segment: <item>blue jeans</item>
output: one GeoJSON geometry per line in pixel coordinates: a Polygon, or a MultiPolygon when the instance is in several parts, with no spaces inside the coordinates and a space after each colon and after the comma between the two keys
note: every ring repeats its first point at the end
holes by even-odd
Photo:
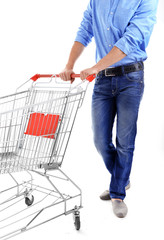
{"type": "Polygon", "coordinates": [[[101,73],[96,78],[92,99],[92,124],[94,136],[94,142],[97,149],[103,159],[107,169],[111,175],[110,189],[109,189],[111,198],[118,198],[123,200],[126,196],[125,187],[129,181],[132,163],[133,155],[135,144],[135,140],[137,129],[137,124],[138,112],[141,99],[143,94],[144,86],[144,73],[145,72],[141,71],[125,74],[121,76],[110,77],[102,76],[101,73]],[[116,142],[115,147],[112,141],[112,134],[114,119],[117,114],[116,127],[116,142]]]}

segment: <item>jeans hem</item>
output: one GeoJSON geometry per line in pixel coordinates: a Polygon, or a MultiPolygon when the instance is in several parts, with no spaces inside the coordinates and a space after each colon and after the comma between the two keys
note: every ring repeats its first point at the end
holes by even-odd
{"type": "Polygon", "coordinates": [[[115,198],[123,200],[125,199],[125,196],[122,196],[110,193],[110,198],[112,198],[110,199],[115,198]]]}

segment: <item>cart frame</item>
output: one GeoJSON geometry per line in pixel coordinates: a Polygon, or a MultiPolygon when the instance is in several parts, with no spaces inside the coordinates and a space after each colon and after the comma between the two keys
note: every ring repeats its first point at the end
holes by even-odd
{"type": "MultiPolygon", "coordinates": [[[[0,192],[0,199],[5,199],[0,202],[0,213],[3,217],[0,220],[0,231],[5,231],[0,238],[4,240],[43,224],[63,215],[73,214],[76,231],[80,229],[80,210],[82,207],[82,192],[75,182],[64,173],[61,168],[78,110],[82,105],[88,85],[96,76],[89,76],[88,80],[75,85],[68,83],[64,83],[57,80],[60,75],[41,74],[37,74],[19,87],[14,94],[0,98],[0,133],[1,137],[0,142],[0,173],[9,177],[12,183],[11,185],[0,192]],[[46,211],[62,204],[62,211],[45,219],[39,219],[46,211]],[[12,211],[13,206],[19,205],[25,199],[25,206],[17,212],[12,211]],[[66,185],[66,189],[71,189],[71,194],[65,193],[57,186],[57,181],[59,185],[66,185]],[[28,90],[19,91],[28,84],[32,79],[33,81],[28,90]],[[19,179],[22,174],[29,176],[29,180],[23,181],[19,179]],[[34,194],[38,195],[39,200],[35,203],[34,198],[34,194]],[[39,177],[39,183],[44,180],[44,184],[41,185],[37,183],[39,177]],[[47,81],[37,81],[45,77],[47,81]],[[14,228],[10,232],[8,228],[14,228]],[[6,212],[10,210],[10,215],[6,212]],[[73,205],[76,200],[76,205],[73,205]]],[[[78,75],[73,75],[72,78],[80,76],[78,75]]]]}

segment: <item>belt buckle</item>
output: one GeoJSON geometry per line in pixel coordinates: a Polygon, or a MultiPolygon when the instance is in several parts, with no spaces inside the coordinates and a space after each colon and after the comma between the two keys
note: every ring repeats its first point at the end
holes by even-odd
{"type": "MultiPolygon", "coordinates": [[[[107,77],[111,76],[112,77],[112,76],[115,76],[115,74],[114,73],[107,74],[107,70],[109,70],[110,68],[105,69],[105,75],[107,77]]],[[[111,69],[112,69],[112,68],[111,69]]]]}

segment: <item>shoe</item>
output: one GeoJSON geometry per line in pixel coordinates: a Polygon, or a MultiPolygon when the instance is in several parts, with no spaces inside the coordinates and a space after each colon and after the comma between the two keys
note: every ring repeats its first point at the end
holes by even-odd
{"type": "MultiPolygon", "coordinates": [[[[109,195],[109,190],[104,191],[100,196],[100,199],[103,200],[111,200],[110,193],[109,195]]],[[[128,190],[130,187],[130,182],[125,188],[125,190],[128,190]]]]}
{"type": "Polygon", "coordinates": [[[113,200],[112,203],[113,211],[115,215],[119,218],[123,218],[127,215],[128,209],[125,203],[124,202],[124,201],[117,200],[113,200]]]}
{"type": "Polygon", "coordinates": [[[110,193],[109,195],[109,190],[104,191],[100,196],[100,199],[103,200],[111,200],[110,193]]]}

